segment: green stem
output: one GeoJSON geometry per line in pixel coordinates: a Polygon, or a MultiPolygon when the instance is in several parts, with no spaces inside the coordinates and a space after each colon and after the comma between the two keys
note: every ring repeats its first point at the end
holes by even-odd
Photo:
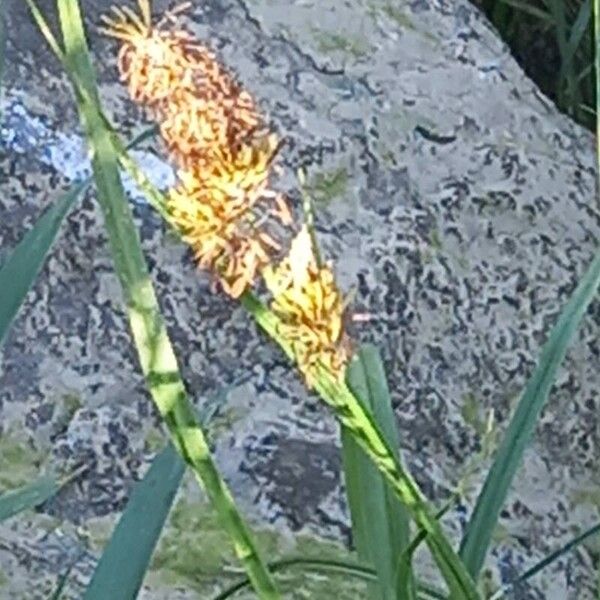
{"type": "Polygon", "coordinates": [[[133,222],[130,208],[125,199],[120,204],[111,197],[108,186],[104,188],[101,176],[106,167],[106,161],[114,161],[113,168],[117,168],[112,145],[114,141],[97,112],[89,111],[84,120],[92,148],[96,149],[92,163],[99,191],[99,197],[105,220],[112,252],[126,297],[129,321],[143,372],[153,399],[166,425],[174,445],[204,487],[212,505],[216,508],[222,525],[233,540],[237,556],[241,560],[258,595],[265,600],[277,600],[279,596],[274,583],[255,546],[248,527],[238,511],[232,496],[213,461],[207,441],[198,423],[180,376],[176,358],[172,348],[140,247],[137,231],[133,222]]]}
{"type": "MultiPolygon", "coordinates": [[[[102,113],[93,70],[89,57],[78,3],[68,0],[58,0],[59,15],[65,41],[65,53],[61,50],[39,11],[32,0],[27,0],[35,18],[54,51],[66,68],[73,85],[81,120],[92,155],[92,166],[116,271],[122,287],[130,325],[143,372],[152,397],[166,424],[174,446],[194,472],[217,512],[222,525],[233,541],[236,554],[244,566],[251,582],[259,597],[264,600],[279,600],[279,593],[225,482],[221,477],[210,453],[210,449],[187,395],[143,255],[137,230],[120,179],[115,148],[117,138],[107,125],[102,113]]],[[[121,145],[120,154],[125,154],[125,150],[121,145]]]]}
{"type": "MultiPolygon", "coordinates": [[[[462,562],[450,544],[417,484],[396,458],[370,413],[366,411],[344,383],[337,381],[327,369],[320,367],[314,388],[327,404],[333,409],[338,420],[346,427],[386,479],[394,492],[407,509],[419,527],[427,534],[426,541],[439,568],[450,587],[451,597],[462,600],[478,600],[480,597],[474,582],[466,570],[462,562]]],[[[293,349],[284,337],[280,335],[277,317],[270,311],[250,292],[246,292],[241,298],[241,303],[252,315],[260,326],[272,339],[278,343],[291,360],[295,360],[293,349]]]]}

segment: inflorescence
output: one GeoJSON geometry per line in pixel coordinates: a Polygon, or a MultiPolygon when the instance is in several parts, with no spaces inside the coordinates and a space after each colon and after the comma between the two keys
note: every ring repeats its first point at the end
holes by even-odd
{"type": "Polygon", "coordinates": [[[119,39],[118,69],[132,99],[147,109],[159,124],[161,136],[177,169],[177,185],[168,193],[167,206],[170,222],[192,249],[197,263],[214,276],[225,293],[236,299],[248,290],[261,274],[273,296],[272,309],[281,320],[280,333],[291,345],[308,384],[312,386],[319,361],[339,378],[343,375],[348,356],[343,325],[344,301],[335,283],[331,265],[319,265],[308,229],[304,225],[293,241],[288,256],[277,266],[273,266],[273,256],[282,245],[273,232],[280,226],[292,226],[292,217],[284,197],[270,188],[269,175],[281,143],[264,121],[252,97],[218,61],[213,53],[179,25],[177,15],[189,5],[181,5],[152,26],[149,0],[138,0],[140,15],[126,7],[113,7],[111,17],[103,16],[105,34],[119,39]]]}

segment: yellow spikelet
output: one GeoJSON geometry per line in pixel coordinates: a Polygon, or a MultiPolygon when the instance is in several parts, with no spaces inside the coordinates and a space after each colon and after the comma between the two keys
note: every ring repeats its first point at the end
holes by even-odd
{"type": "Polygon", "coordinates": [[[274,297],[271,307],[282,321],[281,334],[291,343],[300,367],[309,386],[314,385],[315,369],[319,361],[341,379],[344,375],[345,368],[348,358],[343,328],[343,319],[344,307],[342,297],[335,284],[330,265],[318,266],[314,257],[311,238],[308,229],[305,225],[292,243],[288,256],[277,269],[265,268],[264,275],[267,285],[274,297]]]}

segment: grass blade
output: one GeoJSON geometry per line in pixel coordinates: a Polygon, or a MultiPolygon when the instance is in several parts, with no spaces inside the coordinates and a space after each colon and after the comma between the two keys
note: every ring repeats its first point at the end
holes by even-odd
{"type": "Polygon", "coordinates": [[[523,453],[530,440],[540,413],[547,399],[555,378],[556,372],[564,357],[575,332],[589,305],[596,294],[600,279],[600,253],[595,258],[562,311],[559,318],[542,350],[538,364],[527,385],[497,453],[493,464],[488,474],[465,533],[461,546],[460,554],[470,574],[476,578],[481,570],[499,514],[515,474],[520,464],[523,453]]]}
{"type": "Polygon", "coordinates": [[[161,453],[156,456],[150,468],[144,477],[135,487],[124,511],[98,563],[91,581],[83,597],[84,600],[129,600],[136,597],[149,564],[150,560],[184,473],[186,465],[173,447],[169,444],[161,453]]]}
{"type": "Polygon", "coordinates": [[[69,210],[89,185],[89,180],[75,185],[39,218],[33,227],[26,233],[0,267],[0,289],[2,293],[0,304],[0,346],[1,346],[12,322],[19,310],[43,265],[46,257],[54,242],[61,224],[69,210]]]}
{"type": "Polygon", "coordinates": [[[74,558],[60,576],[58,580],[57,585],[52,595],[48,600],[59,600],[62,596],[69,578],[70,574],[75,566],[84,555],[85,551],[82,552],[82,553],[74,558]]]}
{"type": "MultiPolygon", "coordinates": [[[[383,477],[347,429],[343,427],[341,435],[343,460],[347,494],[351,512],[354,543],[360,560],[375,567],[379,582],[370,586],[370,597],[393,600],[397,597],[395,572],[398,559],[409,544],[409,521],[408,514],[383,477]]],[[[346,377],[349,387],[367,410],[371,411],[391,449],[399,449],[399,442],[395,415],[392,408],[384,370],[377,349],[371,345],[365,345],[359,349],[349,366],[346,377]]],[[[405,579],[408,595],[413,593],[410,576],[405,579]]],[[[397,451],[395,459],[400,460],[397,451]]]]}
{"type": "Polygon", "coordinates": [[[592,527],[584,531],[569,542],[540,561],[517,578],[515,581],[511,582],[510,586],[513,587],[517,584],[525,581],[536,575],[543,569],[556,560],[573,550],[587,539],[600,533],[600,522],[592,527]]]}
{"type": "Polygon", "coordinates": [[[103,118],[96,87],[95,78],[88,51],[78,2],[74,0],[58,0],[59,18],[64,39],[67,66],[76,85],[85,92],[86,101],[78,100],[78,109],[92,152],[92,163],[100,204],[103,212],[113,259],[123,292],[131,329],[143,372],[154,401],[167,426],[175,447],[203,484],[223,526],[231,537],[238,557],[246,569],[254,587],[261,599],[277,599],[279,595],[245,522],[236,507],[230,492],[220,475],[211,456],[208,444],[187,395],[148,271],[130,209],[125,196],[118,169],[118,158],[113,146],[113,135],[103,118]]]}
{"type": "MultiPolygon", "coordinates": [[[[376,582],[378,576],[374,569],[353,562],[302,557],[293,557],[269,563],[270,570],[275,573],[293,568],[300,568],[308,570],[317,570],[326,573],[339,573],[369,582],[376,582]]],[[[445,592],[429,584],[418,583],[418,600],[446,600],[447,596],[445,592]]],[[[227,600],[242,590],[250,586],[249,580],[245,578],[219,593],[213,600],[227,600]]]]}
{"type": "Polygon", "coordinates": [[[595,89],[595,113],[596,135],[596,155],[597,165],[600,169],[600,0],[593,0],[594,28],[594,38],[595,42],[594,49],[594,60],[595,80],[596,84],[595,89]]]}
{"type": "MultiPolygon", "coordinates": [[[[377,580],[377,576],[374,570],[368,567],[358,564],[350,562],[315,559],[303,557],[294,557],[269,563],[269,570],[274,573],[296,567],[324,571],[322,572],[342,573],[355,578],[362,579],[366,581],[373,582],[377,580]]],[[[250,586],[249,578],[245,578],[228,587],[213,598],[213,600],[226,600],[232,597],[240,591],[246,589],[250,586]]]]}
{"type": "Polygon", "coordinates": [[[580,7],[576,18],[571,28],[569,38],[567,44],[567,49],[566,62],[569,68],[585,34],[588,30],[588,27],[591,16],[591,4],[590,0],[584,0],[580,7]]]}
{"type": "Polygon", "coordinates": [[[575,70],[573,62],[577,51],[581,43],[583,37],[588,30],[588,26],[591,15],[591,4],[590,0],[584,0],[579,8],[577,16],[570,28],[569,36],[564,48],[564,53],[561,57],[561,65],[559,73],[559,81],[566,80],[568,87],[568,93],[573,103],[579,103],[579,97],[577,93],[577,74],[575,70]]]}
{"type": "Polygon", "coordinates": [[[501,587],[495,594],[491,596],[489,600],[498,600],[508,593],[519,584],[524,582],[540,572],[551,563],[573,550],[587,539],[600,533],[600,522],[580,534],[563,546],[550,554],[515,579],[501,587]]]}
{"type": "MultiPolygon", "coordinates": [[[[0,4],[0,105],[2,100],[3,92],[4,66],[5,62],[6,40],[5,6],[2,1],[0,4]]],[[[0,106],[0,119],[2,115],[0,106]]]]}
{"type": "Polygon", "coordinates": [[[19,488],[3,493],[0,497],[0,522],[5,520],[23,511],[35,508],[43,503],[57,493],[63,483],[52,477],[48,476],[44,476],[31,483],[19,488]]]}
{"type": "Polygon", "coordinates": [[[554,24],[554,20],[551,14],[544,10],[531,5],[527,2],[523,2],[519,0],[500,0],[505,4],[515,9],[523,12],[533,17],[550,25],[554,24]]]}

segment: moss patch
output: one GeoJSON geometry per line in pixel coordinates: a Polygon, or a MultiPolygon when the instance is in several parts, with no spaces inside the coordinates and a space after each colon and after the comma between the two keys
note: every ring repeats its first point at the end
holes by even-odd
{"type": "Polygon", "coordinates": [[[387,4],[381,8],[384,15],[397,24],[400,28],[415,30],[415,27],[413,22],[409,15],[404,11],[396,6],[392,4],[387,4]]]}
{"type": "Polygon", "coordinates": [[[327,171],[321,171],[314,174],[310,179],[307,186],[307,190],[317,203],[328,204],[334,200],[345,196],[348,188],[348,170],[344,167],[340,167],[335,169],[327,171]]]}
{"type": "Polygon", "coordinates": [[[439,251],[443,248],[440,233],[438,229],[431,229],[429,236],[430,244],[436,251],[439,251]]]}
{"type": "MultiPolygon", "coordinates": [[[[201,598],[206,598],[241,578],[240,566],[234,557],[229,539],[219,525],[216,515],[206,502],[182,499],[174,507],[152,562],[152,571],[148,583],[171,586],[185,586],[196,590],[201,598]]],[[[294,567],[280,573],[276,576],[286,598],[318,600],[337,596],[359,599],[366,598],[364,582],[343,575],[309,572],[294,567]]],[[[284,540],[282,536],[273,531],[258,531],[254,528],[255,535],[267,560],[276,560],[284,555],[353,560],[352,556],[340,546],[305,536],[284,540]]],[[[252,597],[241,595],[236,597],[252,597]]]]}
{"type": "Polygon", "coordinates": [[[167,445],[168,439],[164,433],[159,429],[154,427],[149,429],[145,437],[144,441],[144,445],[145,451],[152,453],[158,453],[167,445]]]}
{"type": "Polygon", "coordinates": [[[42,455],[28,445],[25,436],[15,431],[4,432],[0,437],[0,492],[4,490],[18,487],[28,483],[39,476],[39,466],[42,461],[42,455]]]}
{"type": "Polygon", "coordinates": [[[577,505],[586,504],[595,506],[600,507],[600,490],[593,488],[583,489],[577,490],[572,493],[572,499],[573,503],[577,505]]]}
{"type": "Polygon", "coordinates": [[[77,395],[72,393],[70,394],[65,394],[62,398],[62,402],[65,410],[69,418],[72,419],[76,412],[81,408],[83,404],[82,399],[77,395]]]}
{"type": "Polygon", "coordinates": [[[426,30],[422,30],[416,27],[413,21],[408,13],[397,6],[393,3],[387,3],[382,6],[377,2],[373,2],[368,5],[368,12],[373,17],[381,16],[395,23],[401,30],[409,30],[419,34],[430,41],[436,43],[440,41],[438,37],[426,30]]]}
{"type": "Polygon", "coordinates": [[[365,56],[371,51],[371,47],[366,41],[361,38],[349,35],[343,35],[339,33],[322,31],[318,29],[313,29],[313,36],[317,43],[318,50],[326,54],[338,53],[355,58],[360,58],[365,56]]]}
{"type": "Polygon", "coordinates": [[[469,392],[463,396],[463,401],[460,409],[462,417],[466,425],[472,428],[477,435],[482,435],[485,431],[485,419],[482,419],[480,402],[477,399],[474,394],[469,392]]]}
{"type": "Polygon", "coordinates": [[[80,530],[79,534],[86,539],[91,549],[99,553],[101,553],[108,543],[119,519],[113,515],[106,515],[108,516],[94,518],[90,519],[86,522],[84,530],[80,530]]]}

